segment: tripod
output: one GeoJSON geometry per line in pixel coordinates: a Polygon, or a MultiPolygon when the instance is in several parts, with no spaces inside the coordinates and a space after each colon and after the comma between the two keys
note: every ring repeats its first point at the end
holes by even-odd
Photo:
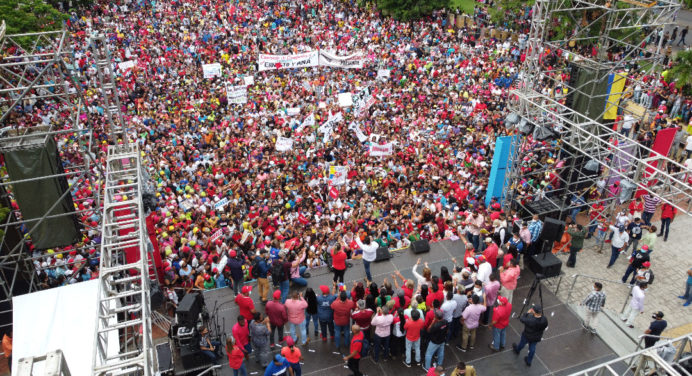
{"type": "Polygon", "coordinates": [[[530,288],[526,298],[525,298],[523,306],[518,316],[521,317],[530,303],[533,296],[536,290],[538,290],[539,300],[539,304],[543,307],[542,288],[540,281],[545,276],[541,274],[537,274],[530,288]]]}

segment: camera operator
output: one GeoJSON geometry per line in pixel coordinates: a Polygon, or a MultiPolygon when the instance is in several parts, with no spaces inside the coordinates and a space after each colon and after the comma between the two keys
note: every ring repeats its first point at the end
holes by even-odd
{"type": "Polygon", "coordinates": [[[524,325],[524,327],[519,344],[512,344],[513,350],[517,356],[527,343],[529,347],[528,357],[527,355],[524,359],[526,365],[530,366],[535,353],[537,343],[541,341],[544,331],[548,325],[547,319],[542,315],[542,307],[539,305],[534,305],[519,319],[524,325]]]}

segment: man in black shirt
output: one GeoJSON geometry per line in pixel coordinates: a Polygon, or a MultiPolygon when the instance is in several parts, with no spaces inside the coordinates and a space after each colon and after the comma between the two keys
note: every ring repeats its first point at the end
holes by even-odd
{"type": "Polygon", "coordinates": [[[539,305],[534,305],[530,310],[519,319],[524,325],[524,331],[522,332],[520,341],[518,345],[516,343],[512,344],[513,351],[518,355],[524,346],[528,344],[529,348],[528,356],[525,357],[524,360],[527,366],[531,366],[532,359],[535,354],[536,344],[541,341],[544,331],[548,325],[547,319],[542,314],[542,307],[539,305]]]}
{"type": "Polygon", "coordinates": [[[664,315],[662,311],[658,311],[651,317],[655,320],[650,323],[649,328],[645,332],[645,334],[650,336],[645,337],[645,347],[648,348],[654,346],[659,339],[659,337],[664,330],[667,326],[667,321],[663,319],[664,315]]]}
{"type": "Polygon", "coordinates": [[[622,282],[625,283],[630,274],[634,273],[634,274],[629,284],[634,284],[637,270],[641,269],[643,264],[648,261],[650,261],[650,257],[648,251],[648,246],[643,244],[642,248],[638,252],[635,247],[634,253],[630,257],[630,263],[627,268],[625,273],[622,278],[622,282]]]}
{"type": "Polygon", "coordinates": [[[448,322],[444,319],[444,315],[442,311],[436,308],[435,313],[435,317],[427,330],[428,336],[430,341],[427,348],[425,356],[424,370],[429,370],[432,366],[431,364],[433,355],[437,355],[437,364],[442,366],[444,359],[444,350],[447,333],[449,327],[448,322]]]}

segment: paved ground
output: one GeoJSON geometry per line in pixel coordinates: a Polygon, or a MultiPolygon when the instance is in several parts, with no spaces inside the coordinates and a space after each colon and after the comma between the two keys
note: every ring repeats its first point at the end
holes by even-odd
{"type": "MultiPolygon", "coordinates": [[[[692,217],[680,214],[672,223],[668,242],[663,242],[663,238],[658,238],[654,251],[651,256],[652,270],[655,274],[654,282],[647,291],[645,302],[645,313],[637,318],[635,328],[640,333],[648,327],[652,312],[663,311],[670,328],[681,326],[692,322],[692,306],[682,307],[683,301],[676,297],[683,294],[687,268],[692,267],[692,246],[689,235],[692,228],[692,217]]],[[[620,282],[627,266],[627,258],[622,255],[611,269],[606,268],[610,255],[610,248],[607,243],[602,253],[598,253],[594,245],[594,240],[587,240],[584,248],[577,258],[576,268],[563,268],[565,275],[558,296],[565,302],[571,284],[574,280],[573,275],[578,274],[602,278],[613,282],[601,281],[608,296],[607,307],[620,313],[631,290],[620,282]]],[[[593,284],[593,279],[578,277],[570,302],[577,302],[585,297],[593,284]]],[[[655,216],[653,224],[660,228],[660,223],[655,216]]],[[[561,260],[566,261],[566,255],[561,255],[561,260]]]]}

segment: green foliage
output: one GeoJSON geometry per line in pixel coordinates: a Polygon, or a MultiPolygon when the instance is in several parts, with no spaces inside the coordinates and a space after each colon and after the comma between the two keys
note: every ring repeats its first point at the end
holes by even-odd
{"type": "Polygon", "coordinates": [[[431,14],[435,10],[446,8],[450,6],[450,0],[379,0],[377,4],[378,7],[384,14],[389,15],[398,20],[407,21],[418,19],[431,14]]]}
{"type": "Polygon", "coordinates": [[[462,12],[470,16],[474,15],[474,8],[477,3],[476,0],[450,0],[450,5],[448,6],[452,9],[458,9],[462,12]]]}
{"type": "Polygon", "coordinates": [[[684,50],[686,51],[681,51],[676,55],[673,67],[668,72],[666,76],[666,81],[671,82],[675,82],[676,87],[689,89],[692,85],[692,50],[684,50]]]}
{"type": "Polygon", "coordinates": [[[506,23],[515,17],[523,16],[525,8],[533,6],[535,0],[496,0],[493,7],[488,9],[488,12],[490,16],[491,22],[497,25],[501,25],[506,23]]]}
{"type": "Polygon", "coordinates": [[[52,6],[42,0],[0,0],[0,19],[4,20],[6,24],[6,34],[15,34],[58,30],[62,28],[62,22],[70,17],[60,12],[52,6]]]}

